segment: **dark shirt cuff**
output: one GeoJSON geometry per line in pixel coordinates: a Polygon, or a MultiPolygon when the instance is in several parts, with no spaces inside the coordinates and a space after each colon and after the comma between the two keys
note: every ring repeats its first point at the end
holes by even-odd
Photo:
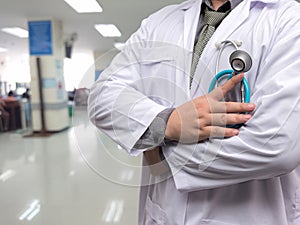
{"type": "Polygon", "coordinates": [[[158,114],[154,119],[150,125],[141,137],[136,143],[134,146],[135,149],[143,149],[153,147],[160,146],[164,144],[166,125],[168,120],[170,116],[174,109],[175,108],[167,108],[158,114]]]}

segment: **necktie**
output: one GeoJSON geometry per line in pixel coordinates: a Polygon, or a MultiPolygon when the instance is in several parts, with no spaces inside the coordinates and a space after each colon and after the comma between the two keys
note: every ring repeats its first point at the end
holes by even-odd
{"type": "Polygon", "coordinates": [[[198,40],[194,48],[190,77],[190,85],[191,87],[193,77],[200,57],[206,45],[211,37],[215,31],[217,25],[219,25],[229,12],[224,12],[210,11],[206,6],[204,14],[204,24],[205,24],[200,33],[199,36],[198,40]]]}

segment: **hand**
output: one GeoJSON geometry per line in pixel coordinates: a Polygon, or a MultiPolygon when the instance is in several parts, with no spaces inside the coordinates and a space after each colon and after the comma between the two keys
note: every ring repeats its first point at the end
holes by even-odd
{"type": "Polygon", "coordinates": [[[165,134],[167,139],[174,140],[184,143],[196,143],[211,137],[229,137],[237,135],[239,131],[239,129],[227,128],[226,125],[238,124],[247,122],[252,116],[248,114],[240,114],[243,112],[250,112],[255,109],[255,105],[250,103],[228,102],[222,102],[219,100],[223,99],[226,94],[242,81],[244,74],[240,74],[235,76],[234,76],[223,85],[217,88],[210,93],[206,95],[198,97],[176,108],[171,114],[167,123],[165,134]]]}
{"type": "Polygon", "coordinates": [[[161,162],[161,160],[159,154],[159,147],[154,147],[156,148],[146,151],[142,152],[144,153],[144,156],[148,165],[151,166],[149,165],[154,165],[160,162],[161,162]]]}
{"type": "Polygon", "coordinates": [[[169,167],[167,166],[165,162],[162,162],[159,153],[159,147],[155,147],[154,149],[142,152],[144,153],[144,157],[151,173],[151,174],[155,176],[165,174],[170,171],[169,167]]]}

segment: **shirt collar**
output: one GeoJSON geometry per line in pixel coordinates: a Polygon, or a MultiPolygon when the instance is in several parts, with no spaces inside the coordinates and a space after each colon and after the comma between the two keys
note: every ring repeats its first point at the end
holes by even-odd
{"type": "MultiPolygon", "coordinates": [[[[230,0],[226,2],[221,6],[220,7],[217,11],[222,12],[226,12],[226,11],[234,9],[237,5],[243,1],[244,0],[230,0]]],[[[210,9],[214,9],[213,8],[211,1],[212,0],[203,0],[202,6],[203,7],[204,7],[203,5],[207,5],[210,9]]]]}

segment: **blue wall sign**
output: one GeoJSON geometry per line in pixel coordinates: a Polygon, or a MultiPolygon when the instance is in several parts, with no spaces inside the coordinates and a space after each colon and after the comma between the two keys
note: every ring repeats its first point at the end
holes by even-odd
{"type": "Polygon", "coordinates": [[[52,34],[52,30],[51,21],[47,20],[49,21],[30,21],[28,22],[29,32],[29,41],[30,55],[52,55],[53,53],[52,34]]]}

